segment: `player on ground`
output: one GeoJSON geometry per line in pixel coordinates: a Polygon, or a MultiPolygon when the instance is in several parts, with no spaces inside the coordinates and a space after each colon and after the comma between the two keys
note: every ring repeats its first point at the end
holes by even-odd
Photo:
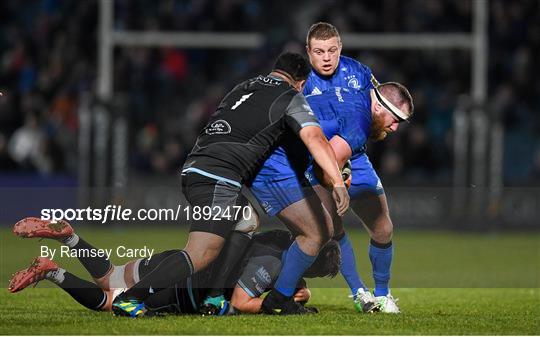
{"type": "MultiPolygon", "coordinates": [[[[393,232],[393,226],[390,216],[387,201],[381,181],[373,168],[364,149],[354,153],[351,159],[352,165],[352,181],[349,193],[353,202],[352,207],[358,214],[366,227],[371,238],[369,248],[369,257],[372,265],[373,277],[375,284],[374,294],[379,305],[383,311],[393,312],[398,310],[394,300],[389,291],[390,270],[393,256],[392,236],[393,232]]],[[[333,25],[322,21],[311,26],[307,35],[306,48],[313,69],[308,78],[304,91],[304,95],[316,95],[332,87],[347,87],[362,91],[374,89],[371,79],[374,79],[370,69],[356,60],[341,55],[342,45],[339,33],[333,25]]],[[[365,287],[356,270],[354,253],[348,237],[343,231],[343,238],[338,238],[342,251],[342,271],[355,297],[358,295],[363,296],[361,289],[365,287]]],[[[413,112],[412,99],[410,99],[409,115],[395,117],[401,120],[408,119],[413,112]]]]}
{"type": "MultiPolygon", "coordinates": [[[[204,268],[218,256],[224,244],[226,236],[240,219],[237,215],[231,216],[237,208],[248,207],[247,199],[240,194],[241,184],[250,184],[255,174],[274,149],[287,137],[296,133],[319,165],[331,178],[333,186],[333,196],[339,214],[343,214],[348,207],[349,198],[336,163],[333,151],[301,92],[310,69],[307,61],[301,54],[285,53],[279,57],[272,72],[267,76],[259,76],[241,83],[227,94],[205,128],[201,132],[183,168],[182,190],[193,208],[210,210],[210,217],[193,217],[187,244],[183,250],[171,254],[129,290],[117,296],[113,304],[113,311],[118,315],[129,315],[127,308],[139,307],[152,292],[158,292],[204,268]]],[[[304,246],[315,258],[322,245],[305,232],[300,232],[296,238],[295,246],[304,246]]],[[[283,313],[308,313],[306,309],[291,299],[283,308],[283,313]]],[[[288,254],[285,265],[290,258],[297,258],[292,254],[288,254]]],[[[313,232],[322,232],[322,228],[313,228],[313,232]]]]}
{"type": "MultiPolygon", "coordinates": [[[[30,267],[16,272],[10,281],[9,288],[10,292],[18,292],[33,284],[45,279],[55,283],[69,294],[78,302],[89,309],[99,311],[111,311],[111,305],[114,297],[137,282],[172,252],[158,254],[148,258],[134,260],[120,266],[115,266],[105,257],[88,257],[83,251],[96,248],[79,237],[67,222],[61,221],[55,224],[36,218],[27,218],[18,222],[12,231],[19,237],[49,238],[57,240],[77,252],[77,257],[96,282],[94,283],[81,279],[60,267],[52,260],[42,257],[35,258],[30,267]]],[[[277,230],[256,234],[238,269],[233,272],[229,281],[230,287],[226,298],[230,301],[231,306],[222,308],[223,314],[232,314],[240,312],[253,313],[260,312],[262,300],[260,297],[265,290],[271,287],[280,272],[283,253],[292,242],[291,234],[285,231],[277,230]]],[[[160,292],[148,297],[145,302],[145,308],[132,308],[131,315],[135,316],[146,309],[148,314],[191,314],[198,313],[200,305],[207,291],[207,287],[210,276],[215,270],[212,266],[160,292]]],[[[340,252],[337,243],[331,241],[324,249],[314,265],[304,276],[309,277],[335,276],[339,270],[340,252]]],[[[310,299],[310,292],[303,281],[295,293],[295,301],[304,304],[310,299]]]]}

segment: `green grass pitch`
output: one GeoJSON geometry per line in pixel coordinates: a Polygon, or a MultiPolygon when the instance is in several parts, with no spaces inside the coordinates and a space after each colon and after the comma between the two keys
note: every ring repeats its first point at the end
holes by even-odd
{"type": "MultiPolygon", "coordinates": [[[[97,335],[101,334],[144,335],[160,334],[219,335],[266,335],[270,334],[285,335],[367,335],[455,334],[476,335],[540,335],[540,233],[458,234],[451,232],[397,231],[394,238],[395,248],[392,282],[393,295],[400,298],[399,305],[403,312],[398,315],[371,314],[363,315],[354,312],[346,285],[341,276],[331,280],[308,281],[313,293],[312,303],[322,311],[316,315],[297,317],[250,315],[222,317],[171,316],[163,318],[133,320],[113,317],[108,313],[90,311],[79,305],[61,290],[44,281],[35,289],[30,288],[16,294],[7,292],[7,281],[13,272],[28,265],[33,257],[39,255],[41,245],[58,248],[57,242],[15,238],[8,229],[0,231],[0,283],[4,289],[0,294],[0,335],[72,334],[97,335]]],[[[78,232],[88,241],[102,248],[112,248],[121,245],[137,248],[145,245],[159,250],[183,246],[186,231],[157,228],[125,230],[115,229],[104,230],[85,227],[78,232]]],[[[372,281],[367,253],[367,235],[361,231],[349,231],[356,250],[359,269],[364,280],[372,287],[372,281]]],[[[89,278],[75,258],[54,258],[62,266],[77,275],[89,278]]],[[[121,263],[127,260],[113,257],[113,262],[121,263]]]]}

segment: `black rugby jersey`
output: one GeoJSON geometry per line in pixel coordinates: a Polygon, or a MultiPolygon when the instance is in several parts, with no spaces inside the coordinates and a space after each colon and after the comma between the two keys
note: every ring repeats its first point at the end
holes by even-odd
{"type": "MultiPolygon", "coordinates": [[[[266,232],[258,233],[254,235],[244,256],[236,271],[232,273],[226,285],[225,297],[230,300],[234,286],[238,283],[251,297],[258,297],[277,280],[282,264],[281,259],[283,252],[287,250],[294,240],[289,231],[279,230],[273,230],[266,232]]],[[[199,307],[206,297],[213,269],[214,263],[205,269],[194,274],[186,280],[150,296],[145,302],[146,308],[154,313],[191,314],[196,313],[199,307]]]]}
{"type": "Polygon", "coordinates": [[[206,126],[200,133],[196,143],[188,157],[184,166],[183,170],[197,169],[241,183],[249,183],[272,152],[280,143],[284,136],[292,132],[297,133],[305,126],[312,125],[319,125],[317,119],[302,94],[298,92],[285,81],[277,77],[260,75],[238,85],[226,95],[206,126]]]}

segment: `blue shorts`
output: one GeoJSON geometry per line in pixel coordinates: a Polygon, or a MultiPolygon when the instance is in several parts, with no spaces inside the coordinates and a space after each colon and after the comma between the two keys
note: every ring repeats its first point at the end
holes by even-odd
{"type": "MultiPolygon", "coordinates": [[[[372,165],[366,153],[358,155],[351,159],[352,169],[352,178],[351,185],[349,189],[349,194],[351,199],[354,199],[366,193],[380,195],[384,194],[384,189],[382,183],[372,165]]],[[[320,184],[319,183],[312,172],[312,167],[310,167],[306,173],[306,176],[312,185],[320,184]]]]}
{"type": "MultiPolygon", "coordinates": [[[[266,162],[252,184],[251,189],[261,206],[269,216],[274,216],[288,206],[313,194],[314,192],[311,186],[319,184],[317,180],[313,175],[311,167],[305,173],[305,180],[297,175],[290,165],[270,157],[266,162]]],[[[370,193],[378,195],[384,194],[384,188],[367,155],[364,153],[355,157],[351,160],[352,166],[352,180],[349,192],[351,199],[357,198],[366,193],[370,193]]]]}
{"type": "Polygon", "coordinates": [[[252,183],[251,188],[252,192],[259,202],[261,206],[269,216],[274,216],[289,205],[315,194],[309,181],[302,175],[297,174],[290,165],[275,159],[272,155],[265,163],[252,183]]]}

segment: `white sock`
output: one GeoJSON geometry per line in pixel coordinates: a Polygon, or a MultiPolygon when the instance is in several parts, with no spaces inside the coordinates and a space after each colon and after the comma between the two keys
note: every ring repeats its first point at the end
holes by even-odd
{"type": "Polygon", "coordinates": [[[64,272],[65,274],[66,270],[62,268],[57,268],[59,269],[48,271],[45,278],[57,284],[61,284],[64,281],[65,277],[64,272]]]}
{"type": "Polygon", "coordinates": [[[79,241],[79,236],[75,233],[61,240],[62,243],[70,248],[73,248],[79,241]]]}

